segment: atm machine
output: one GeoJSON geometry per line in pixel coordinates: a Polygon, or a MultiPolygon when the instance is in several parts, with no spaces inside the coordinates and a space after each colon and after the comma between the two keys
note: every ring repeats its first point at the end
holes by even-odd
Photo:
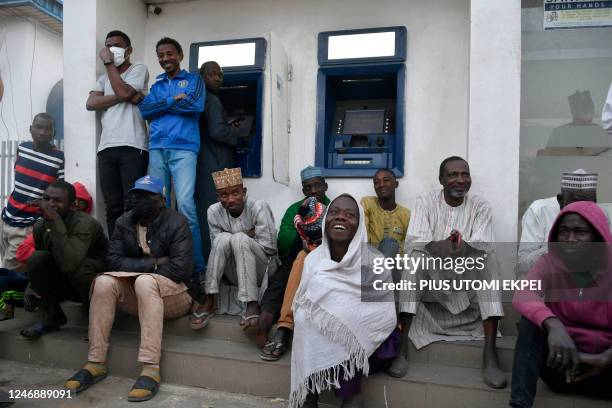
{"type": "Polygon", "coordinates": [[[246,39],[192,43],[190,49],[190,72],[198,72],[200,66],[206,61],[213,60],[219,63],[224,72],[224,84],[218,94],[224,106],[230,122],[236,119],[241,121],[240,131],[242,135],[249,136],[249,143],[242,146],[238,146],[236,150],[236,163],[242,170],[243,177],[262,177],[262,165],[261,161],[264,77],[267,41],[263,38],[246,39]]]}
{"type": "Polygon", "coordinates": [[[386,27],[381,28],[323,32],[319,34],[317,93],[317,121],[315,163],[324,169],[324,174],[329,177],[372,177],[378,168],[389,168],[398,176],[403,176],[404,155],[405,81],[406,27],[386,27]]]}

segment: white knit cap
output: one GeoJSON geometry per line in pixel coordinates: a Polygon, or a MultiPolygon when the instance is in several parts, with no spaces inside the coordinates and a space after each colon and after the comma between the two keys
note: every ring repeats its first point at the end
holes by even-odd
{"type": "Polygon", "coordinates": [[[583,169],[578,169],[573,172],[563,172],[561,179],[561,190],[597,190],[598,174],[596,173],[588,173],[583,169]]]}

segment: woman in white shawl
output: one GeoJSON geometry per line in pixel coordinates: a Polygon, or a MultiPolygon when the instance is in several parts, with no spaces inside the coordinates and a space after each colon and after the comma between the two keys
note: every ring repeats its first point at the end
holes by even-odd
{"type": "Polygon", "coordinates": [[[352,196],[344,194],[330,203],[323,222],[324,230],[322,244],[308,255],[305,261],[302,278],[293,305],[295,324],[291,368],[291,388],[289,408],[308,407],[317,407],[318,394],[326,390],[336,389],[337,395],[343,399],[342,407],[361,407],[361,400],[359,396],[361,375],[383,370],[396,354],[399,346],[399,332],[396,328],[397,323],[393,293],[372,291],[372,280],[391,281],[389,270],[377,275],[372,272],[373,257],[382,255],[366,245],[367,241],[364,213],[352,196]]]}

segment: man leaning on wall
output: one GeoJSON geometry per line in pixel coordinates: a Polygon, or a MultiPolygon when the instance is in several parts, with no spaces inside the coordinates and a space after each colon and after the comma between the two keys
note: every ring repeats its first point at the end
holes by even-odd
{"type": "Polygon", "coordinates": [[[108,235],[112,236],[116,219],[128,209],[126,204],[128,191],[133,185],[135,181],[146,174],[148,162],[148,139],[145,123],[137,106],[144,96],[141,92],[147,89],[149,75],[147,67],[141,63],[131,63],[130,58],[133,52],[130,39],[124,32],[113,30],[107,34],[104,47],[98,53],[106,72],[99,77],[94,90],[90,92],[86,105],[88,110],[101,112],[102,133],[98,149],[98,167],[102,192],[105,201],[108,235]]]}

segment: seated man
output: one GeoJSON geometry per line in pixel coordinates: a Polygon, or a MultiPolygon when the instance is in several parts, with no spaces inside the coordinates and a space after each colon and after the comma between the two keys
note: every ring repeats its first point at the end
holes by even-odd
{"type": "MultiPolygon", "coordinates": [[[[322,238],[322,222],[326,206],[318,201],[315,197],[308,197],[299,208],[297,214],[294,219],[295,227],[303,243],[303,248],[292,263],[291,270],[287,281],[277,326],[277,331],[271,340],[266,342],[260,355],[261,359],[267,361],[275,361],[281,358],[287,349],[289,344],[289,339],[294,326],[292,307],[295,294],[300,284],[303,266],[306,257],[309,253],[320,245],[322,238]]],[[[265,330],[266,338],[269,330],[265,330]]]]}
{"type": "Polygon", "coordinates": [[[215,310],[214,295],[219,293],[219,283],[224,276],[234,285],[238,285],[237,300],[246,303],[246,311],[240,324],[249,328],[248,322],[259,317],[259,288],[266,273],[271,274],[276,267],[276,230],[273,214],[268,204],[263,201],[250,199],[246,195],[247,190],[243,185],[240,167],[212,173],[219,202],[209,207],[207,215],[212,245],[207,270],[205,284],[206,300],[200,309],[193,315],[192,326],[205,326],[215,310]]]}
{"type": "Polygon", "coordinates": [[[410,211],[405,207],[396,203],[395,192],[399,185],[395,175],[390,169],[381,168],[377,171],[373,177],[373,181],[376,197],[371,196],[363,197],[360,203],[364,210],[369,243],[378,248],[386,257],[393,257],[402,250],[406,235],[410,218],[410,211]]]}
{"type": "MultiPolygon", "coordinates": [[[[16,270],[9,270],[4,268],[0,268],[0,321],[12,319],[14,315],[14,306],[21,307],[25,305],[28,311],[37,306],[39,297],[30,290],[27,290],[28,294],[25,293],[28,283],[28,279],[25,273],[16,272],[22,269],[21,266],[16,270]]],[[[93,202],[91,197],[85,186],[78,182],[73,183],[76,192],[75,210],[83,211],[88,214],[91,214],[93,202]]],[[[22,265],[24,270],[28,259],[35,251],[35,242],[32,234],[29,234],[22,242],[16,250],[15,259],[22,265]]]]}
{"type": "MultiPolygon", "coordinates": [[[[444,259],[461,257],[466,258],[482,257],[484,266],[480,270],[472,268],[471,272],[464,271],[463,279],[488,280],[495,279],[498,272],[495,252],[489,247],[494,242],[491,209],[487,201],[478,195],[468,194],[471,184],[469,164],[461,157],[453,156],[442,161],[439,171],[439,181],[443,189],[423,194],[417,199],[407,234],[406,254],[413,257],[419,256],[444,259]]],[[[486,384],[493,388],[503,388],[507,385],[506,379],[499,366],[496,348],[496,339],[499,318],[503,315],[500,292],[493,290],[463,291],[406,290],[400,293],[399,320],[402,327],[402,341],[400,353],[388,371],[390,375],[398,377],[405,375],[407,367],[408,336],[418,350],[433,342],[444,340],[471,340],[485,338],[483,354],[483,378],[486,384]]],[[[404,272],[404,279],[415,282],[417,289],[420,285],[420,280],[456,279],[459,272],[438,267],[432,262],[432,266],[404,272]]]]}
{"type": "Polygon", "coordinates": [[[605,213],[594,203],[582,201],[570,204],[563,209],[556,219],[549,234],[549,251],[539,259],[527,275],[526,279],[540,281],[541,290],[526,290],[514,292],[513,307],[523,315],[519,325],[519,332],[514,357],[510,406],[517,408],[531,408],[534,402],[538,376],[554,391],[586,394],[591,396],[612,399],[612,257],[610,249],[612,238],[605,213]]]}
{"type": "Polygon", "coordinates": [[[518,253],[518,277],[526,274],[542,254],[546,253],[548,249],[547,242],[549,232],[560,210],[570,203],[577,201],[597,201],[597,181],[598,175],[594,173],[587,173],[582,168],[571,173],[563,172],[561,179],[561,192],[556,196],[534,201],[525,212],[522,219],[522,230],[518,253]]]}
{"type": "Polygon", "coordinates": [[[128,395],[128,401],[144,401],[153,398],[158,390],[161,379],[159,366],[161,351],[163,320],[174,318],[187,314],[192,303],[186,284],[190,281],[194,267],[191,233],[186,218],[175,211],[165,207],[163,180],[147,175],[137,180],[130,192],[133,196],[133,209],[120,217],[116,222],[108,255],[108,269],[115,272],[107,272],[97,277],[93,283],[89,323],[89,348],[88,363],[64,384],[67,388],[78,393],[105,378],[107,374],[107,354],[111,330],[117,306],[122,311],[139,317],[141,333],[138,361],[143,363],[142,372],[128,395]]]}
{"type": "Polygon", "coordinates": [[[326,207],[330,201],[326,194],[328,186],[319,167],[308,166],[301,171],[302,191],[305,197],[294,203],[287,209],[282,219],[277,238],[278,253],[281,264],[278,269],[272,277],[261,301],[261,315],[258,322],[251,321],[250,324],[257,325],[261,333],[266,337],[281,309],[284,304],[284,296],[292,266],[298,254],[303,248],[303,242],[295,225],[295,218],[306,197],[313,197],[326,207]]]}
{"type": "Polygon", "coordinates": [[[108,248],[108,241],[99,222],[85,213],[74,208],[76,196],[74,186],[64,181],[56,181],[48,186],[41,200],[36,200],[33,204],[39,207],[43,217],[34,226],[33,233],[36,249],[27,262],[27,270],[31,287],[40,297],[40,308],[43,313],[43,318],[28,328],[21,331],[21,335],[29,339],[35,339],[66,324],[67,319],[60,305],[60,301],[69,300],[82,302],[86,311],[89,304],[89,290],[92,282],[96,275],[105,270],[105,259],[108,248]]]}

